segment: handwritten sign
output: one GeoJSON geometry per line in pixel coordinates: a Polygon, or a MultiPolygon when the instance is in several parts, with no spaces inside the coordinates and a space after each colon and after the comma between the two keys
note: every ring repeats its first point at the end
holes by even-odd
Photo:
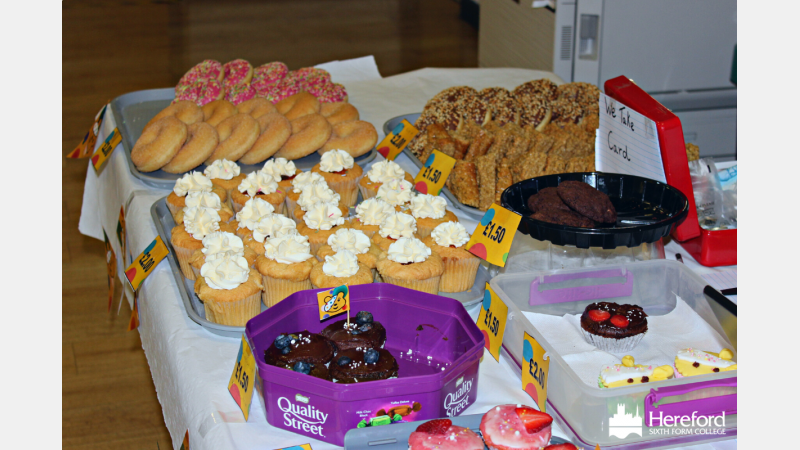
{"type": "Polygon", "coordinates": [[[320,321],[327,319],[350,310],[350,301],[349,290],[346,285],[342,285],[329,290],[321,291],[317,293],[320,321]]]}
{"type": "Polygon", "coordinates": [[[549,358],[545,361],[545,351],[537,341],[526,332],[524,332],[523,345],[522,382],[522,388],[537,404],[540,411],[545,412],[548,385],[547,380],[549,372],[549,358]]]}
{"type": "Polygon", "coordinates": [[[76,147],[73,151],[69,153],[67,157],[72,159],[79,158],[84,158],[91,155],[95,145],[104,116],[108,106],[106,103],[101,109],[95,117],[95,121],[90,129],[86,134],[83,139],[76,147]]]}
{"type": "Polygon", "coordinates": [[[109,157],[113,151],[121,141],[122,137],[118,129],[116,127],[99,148],[94,153],[91,158],[92,164],[97,174],[101,172],[105,165],[109,157]]]}
{"type": "Polygon", "coordinates": [[[503,339],[508,313],[508,309],[504,302],[492,290],[488,281],[485,288],[484,297],[479,315],[477,321],[477,325],[484,335],[485,341],[485,347],[495,359],[499,362],[499,354],[503,339]]]}
{"type": "Polygon", "coordinates": [[[125,271],[126,278],[129,282],[133,290],[137,291],[146,277],[151,273],[161,260],[165,258],[169,252],[159,235],[155,240],[149,244],[147,248],[141,253],[125,271]]]}
{"type": "Polygon", "coordinates": [[[456,162],[455,159],[436,150],[433,150],[422,167],[414,180],[415,188],[418,192],[425,194],[438,195],[444,186],[446,181],[456,162]]]}
{"type": "Polygon", "coordinates": [[[384,138],[378,145],[378,152],[388,160],[394,160],[408,144],[419,132],[411,123],[404,119],[396,126],[391,133],[384,138]]]}
{"type": "Polygon", "coordinates": [[[228,384],[228,390],[242,411],[246,422],[248,419],[250,406],[253,394],[255,378],[255,360],[250,347],[244,335],[242,335],[240,347],[234,369],[228,384]]]}
{"type": "Polygon", "coordinates": [[[477,256],[493,264],[504,268],[512,242],[522,216],[493,203],[487,211],[476,228],[466,246],[467,250],[477,256]]]}
{"type": "Polygon", "coordinates": [[[616,100],[601,93],[599,102],[600,114],[599,126],[596,140],[595,163],[597,171],[627,174],[649,178],[666,183],[666,181],[655,122],[649,119],[616,100]]]}

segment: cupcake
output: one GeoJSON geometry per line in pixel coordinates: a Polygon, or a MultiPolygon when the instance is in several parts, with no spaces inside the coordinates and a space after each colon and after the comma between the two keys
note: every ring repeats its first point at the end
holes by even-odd
{"type": "Polygon", "coordinates": [[[268,307],[273,306],[295,292],[311,289],[312,287],[309,277],[312,269],[317,262],[311,253],[307,237],[296,234],[288,234],[283,236],[269,239],[264,242],[265,252],[256,258],[256,270],[261,274],[264,287],[263,298],[264,305],[268,307]]]}
{"type": "Polygon", "coordinates": [[[374,320],[372,313],[365,311],[359,311],[354,320],[339,320],[325,327],[320,333],[335,343],[338,350],[343,350],[359,348],[380,348],[384,346],[386,339],[386,328],[379,322],[374,320]]]}
{"type": "Polygon", "coordinates": [[[636,384],[640,384],[665,380],[673,377],[674,372],[671,366],[636,365],[633,356],[627,355],[622,358],[622,364],[607,365],[602,368],[598,380],[598,386],[601,388],[611,388],[636,384]]]}
{"type": "Polygon", "coordinates": [[[464,246],[471,238],[462,224],[455,222],[446,222],[436,227],[430,235],[421,241],[441,257],[444,264],[444,270],[440,283],[440,292],[462,292],[468,290],[473,286],[480,263],[480,258],[467,251],[464,246]]]}
{"type": "Polygon", "coordinates": [[[194,171],[185,175],[176,181],[172,192],[167,196],[166,203],[169,210],[174,218],[186,205],[185,200],[186,195],[190,192],[196,191],[215,192],[223,203],[229,199],[224,189],[217,187],[215,188],[211,181],[200,172],[194,171]]]}
{"type": "Polygon", "coordinates": [[[174,227],[171,233],[171,242],[182,271],[185,277],[191,280],[195,280],[195,275],[191,268],[190,261],[195,251],[203,248],[202,239],[207,235],[217,231],[224,231],[231,232],[235,231],[234,225],[222,222],[218,213],[211,208],[193,207],[185,210],[183,223],[174,227]]]}
{"type": "Polygon", "coordinates": [[[408,181],[399,179],[395,179],[382,184],[378,190],[376,197],[388,203],[398,211],[407,210],[409,204],[414,194],[412,189],[413,185],[408,181]]]}
{"type": "Polygon", "coordinates": [[[257,255],[251,248],[244,246],[242,239],[234,234],[229,232],[220,231],[207,234],[202,240],[203,248],[195,251],[192,255],[189,262],[196,279],[200,275],[200,271],[204,263],[221,255],[237,255],[244,256],[251,268],[254,265],[257,255]]]}
{"type": "Polygon", "coordinates": [[[737,363],[733,361],[733,351],[724,348],[718,353],[708,352],[690,348],[679,350],[675,358],[676,377],[682,377],[711,374],[728,371],[737,370],[737,363]]]}
{"type": "Polygon", "coordinates": [[[328,237],[336,232],[339,228],[346,228],[344,219],[338,205],[320,202],[312,205],[303,217],[303,221],[298,224],[298,232],[308,238],[312,254],[316,254],[320,247],[326,244],[328,237]]]}
{"type": "Polygon", "coordinates": [[[206,262],[201,269],[201,275],[194,284],[195,292],[204,305],[206,320],[223,325],[238,326],[245,326],[248,320],[260,313],[260,300],[263,287],[261,278],[256,270],[250,268],[244,257],[236,255],[217,258],[206,262]]]}
{"type": "Polygon", "coordinates": [[[627,304],[620,305],[612,302],[599,302],[588,305],[581,316],[581,331],[585,340],[599,349],[613,353],[629,352],[640,343],[648,329],[647,322],[647,315],[640,306],[627,304]]]}
{"type": "Polygon", "coordinates": [[[287,193],[286,200],[287,216],[293,219],[293,212],[296,208],[298,199],[302,192],[303,188],[307,185],[320,182],[324,182],[324,178],[318,173],[308,171],[310,172],[301,172],[294,177],[291,182],[292,187],[287,193]]]}
{"type": "Polygon", "coordinates": [[[325,261],[317,264],[312,269],[310,275],[311,283],[314,288],[331,288],[343,285],[348,285],[348,286],[372,283],[374,278],[371,270],[363,264],[360,264],[355,254],[348,250],[342,250],[332,255],[326,256],[325,261]]]}
{"type": "Polygon", "coordinates": [[[389,246],[388,252],[381,257],[377,264],[377,268],[384,282],[432,294],[438,294],[441,276],[444,270],[442,259],[421,241],[415,238],[401,238],[389,246]]]}
{"type": "Polygon", "coordinates": [[[365,235],[371,238],[379,231],[381,223],[389,216],[396,212],[394,208],[384,201],[376,198],[370,198],[360,203],[355,210],[355,217],[349,220],[349,227],[363,231],[365,235]]]}
{"type": "Polygon", "coordinates": [[[323,154],[319,163],[312,168],[312,172],[320,173],[332,190],[340,194],[342,203],[350,208],[356,204],[358,191],[357,184],[363,173],[361,167],[354,163],[353,157],[347,152],[343,150],[332,150],[323,154]]]}
{"type": "Polygon", "coordinates": [[[245,174],[242,174],[240,168],[237,163],[226,159],[222,159],[215,161],[204,170],[204,175],[209,178],[214,186],[217,186],[225,190],[229,200],[232,193],[245,178],[245,174]]]}
{"type": "Polygon", "coordinates": [[[297,223],[302,222],[302,218],[306,211],[314,204],[320,202],[338,205],[343,217],[349,216],[349,208],[341,202],[341,196],[333,190],[323,181],[306,185],[304,186],[300,195],[297,200],[296,206],[292,214],[297,223]]]}
{"type": "Polygon", "coordinates": [[[240,211],[236,213],[236,234],[243,239],[249,236],[252,236],[252,232],[256,225],[265,215],[274,213],[273,205],[262,199],[255,197],[246,201],[240,211]]]}
{"type": "Polygon", "coordinates": [[[385,218],[381,224],[377,233],[373,235],[372,240],[383,252],[388,251],[390,245],[402,238],[418,238],[416,225],[416,221],[411,215],[399,212],[395,212],[385,218]]]}
{"type": "Polygon", "coordinates": [[[193,207],[206,207],[211,208],[218,212],[222,222],[228,222],[233,218],[234,214],[227,202],[223,203],[217,193],[206,191],[191,191],[185,197],[185,207],[175,215],[174,219],[176,224],[183,223],[184,210],[193,207]]]}
{"type": "Polygon", "coordinates": [[[417,234],[422,238],[429,236],[434,228],[441,224],[448,222],[458,222],[458,219],[454,213],[446,209],[446,202],[444,198],[427,194],[419,194],[412,198],[410,204],[410,211],[412,216],[416,219],[417,227],[417,234]]]}
{"type": "Polygon", "coordinates": [[[276,337],[274,341],[265,352],[264,356],[266,364],[277,366],[294,365],[299,362],[322,365],[329,363],[336,353],[336,346],[328,339],[323,336],[306,331],[287,334],[281,334],[276,337]]]}
{"type": "Polygon", "coordinates": [[[325,261],[326,256],[331,256],[343,250],[347,250],[353,253],[357,258],[359,263],[364,265],[371,270],[374,275],[381,251],[361,230],[349,229],[338,229],[334,234],[330,235],[326,245],[321,246],[316,255],[318,260],[325,261]]]}
{"type": "Polygon", "coordinates": [[[274,158],[267,161],[262,168],[261,171],[271,175],[279,185],[279,190],[286,194],[292,189],[292,181],[296,176],[299,173],[293,161],[289,161],[285,158],[274,158]]]}
{"type": "Polygon", "coordinates": [[[245,237],[245,245],[259,254],[263,254],[265,250],[265,241],[272,238],[281,237],[297,233],[296,225],[294,221],[282,215],[273,213],[262,216],[255,225],[250,236],[245,237]]]}
{"type": "Polygon", "coordinates": [[[236,190],[232,191],[231,197],[234,211],[239,212],[247,200],[252,197],[263,199],[272,205],[276,213],[283,214],[285,210],[284,201],[286,196],[284,192],[279,192],[278,184],[270,174],[259,171],[250,173],[239,185],[236,190]]]}
{"type": "Polygon", "coordinates": [[[388,350],[380,348],[358,348],[339,351],[329,365],[330,376],[339,383],[361,383],[370,381],[388,379],[397,376],[399,368],[398,363],[388,350]]]}
{"type": "Polygon", "coordinates": [[[393,180],[405,180],[413,184],[413,177],[402,169],[395,161],[386,160],[375,162],[365,176],[360,179],[358,186],[364,200],[375,197],[381,185],[386,182],[393,180]]]}

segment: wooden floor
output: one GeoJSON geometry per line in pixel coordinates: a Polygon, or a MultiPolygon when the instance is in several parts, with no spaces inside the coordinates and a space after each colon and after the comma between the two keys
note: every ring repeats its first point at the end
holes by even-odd
{"type": "MultiPolygon", "coordinates": [[[[87,5],[63,2],[63,45],[62,154],[66,155],[80,141],[102,103],[128,91],[172,86],[192,64],[208,58],[224,61],[243,57],[256,65],[280,59],[292,69],[324,62],[374,54],[383,77],[424,67],[477,67],[477,31],[458,19],[459,5],[453,0],[359,0],[315,1],[285,0],[241,2],[150,2],[138,1],[87,5]]],[[[106,281],[103,243],[77,233],[87,161],[65,160],[62,167],[62,342],[62,442],[64,448],[167,449],[171,445],[138,333],[125,331],[131,313],[125,303],[120,314],[106,314],[106,281]]]]}

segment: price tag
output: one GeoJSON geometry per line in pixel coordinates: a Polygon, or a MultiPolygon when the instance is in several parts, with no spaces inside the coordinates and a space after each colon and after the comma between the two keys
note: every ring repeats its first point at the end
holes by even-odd
{"type": "Polygon", "coordinates": [[[484,215],[467,244],[466,249],[475,255],[493,264],[504,268],[512,242],[520,221],[521,216],[493,203],[484,215]]]}
{"type": "Polygon", "coordinates": [[[132,264],[126,269],[125,273],[126,277],[129,282],[131,287],[134,291],[138,290],[144,280],[158,264],[162,260],[166,257],[169,252],[159,235],[139,256],[135,258],[132,264]]]}
{"type": "Polygon", "coordinates": [[[288,447],[280,449],[275,449],[278,450],[312,450],[312,448],[310,444],[301,444],[303,445],[298,445],[290,447],[288,447]]]}
{"type": "Polygon", "coordinates": [[[411,123],[404,119],[396,126],[389,135],[388,135],[378,144],[378,152],[388,160],[394,160],[402,151],[407,145],[419,132],[411,123]]]}
{"type": "Polygon", "coordinates": [[[415,189],[422,194],[438,195],[444,186],[446,181],[456,162],[455,159],[434,149],[415,179],[415,189]]]}
{"type": "Polygon", "coordinates": [[[117,263],[116,256],[106,233],[103,229],[107,266],[108,288],[108,307],[107,312],[110,312],[112,303],[117,269],[117,263]]]}
{"type": "Polygon", "coordinates": [[[95,117],[95,121],[90,129],[86,134],[81,142],[76,147],[73,151],[69,153],[67,157],[72,159],[79,158],[84,158],[90,156],[94,148],[101,124],[108,106],[108,104],[105,104],[95,117]]]}
{"type": "Polygon", "coordinates": [[[500,298],[492,290],[488,281],[486,285],[481,309],[477,321],[477,325],[484,335],[485,341],[485,347],[495,359],[499,362],[499,354],[503,339],[508,313],[508,308],[500,298]]]}
{"type": "Polygon", "coordinates": [[[138,328],[139,324],[140,324],[139,320],[138,305],[138,292],[134,291],[134,298],[132,311],[130,320],[128,326],[127,331],[131,331],[138,328]]]}
{"type": "Polygon", "coordinates": [[[228,389],[234,399],[239,406],[243,413],[246,421],[248,420],[250,406],[253,394],[256,371],[256,363],[250,347],[244,335],[242,335],[240,347],[234,369],[228,384],[228,389]]]}
{"type": "Polygon", "coordinates": [[[522,384],[522,389],[535,401],[542,412],[547,412],[545,411],[547,396],[547,379],[549,372],[549,358],[545,360],[545,351],[537,341],[526,332],[524,332],[523,345],[522,384]]]}
{"type": "Polygon", "coordinates": [[[188,428],[187,430],[180,448],[179,450],[190,450],[189,441],[189,433],[188,428]]]}
{"type": "Polygon", "coordinates": [[[327,319],[350,310],[350,301],[349,290],[346,285],[342,285],[329,290],[321,291],[317,293],[318,304],[319,308],[320,321],[327,319]]]}
{"type": "Polygon", "coordinates": [[[92,164],[97,174],[101,172],[107,162],[108,158],[116,147],[121,141],[122,138],[118,128],[115,128],[98,149],[94,153],[91,158],[92,164]]]}

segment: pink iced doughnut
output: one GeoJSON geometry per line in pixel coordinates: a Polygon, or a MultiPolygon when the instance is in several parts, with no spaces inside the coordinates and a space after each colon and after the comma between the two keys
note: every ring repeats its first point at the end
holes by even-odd
{"type": "Polygon", "coordinates": [[[264,83],[268,85],[276,85],[285,78],[289,71],[287,66],[282,62],[271,62],[254,69],[253,80],[251,84],[257,84],[264,83]]]}
{"type": "Polygon", "coordinates": [[[180,98],[180,99],[193,101],[199,106],[203,106],[212,101],[222,99],[224,95],[224,90],[222,86],[222,83],[215,79],[211,79],[204,81],[197,81],[186,91],[186,95],[190,98],[180,98]]]}
{"type": "Polygon", "coordinates": [[[225,89],[225,99],[235,105],[237,105],[245,101],[252,99],[256,97],[256,91],[248,84],[238,84],[240,85],[227,86],[225,89]]]}
{"type": "Polygon", "coordinates": [[[347,91],[343,85],[337,83],[328,84],[319,86],[313,86],[308,89],[308,92],[315,96],[320,103],[344,102],[348,101],[347,91]]]}
{"type": "Polygon", "coordinates": [[[278,86],[274,94],[273,103],[276,103],[286,98],[298,93],[302,90],[291,81],[287,81],[285,78],[278,86]]]}
{"type": "Polygon", "coordinates": [[[208,59],[201,62],[193,67],[188,71],[184,75],[181,79],[178,84],[190,84],[196,81],[201,80],[215,79],[222,82],[223,74],[222,64],[215,60],[208,59]]]}
{"type": "Polygon", "coordinates": [[[278,100],[276,100],[278,91],[278,86],[269,86],[254,84],[254,83],[250,85],[254,88],[257,97],[265,98],[266,99],[273,103],[277,103],[278,100]]]}
{"type": "Polygon", "coordinates": [[[201,82],[194,82],[187,84],[178,84],[175,89],[175,102],[183,100],[186,100],[195,102],[198,96],[200,90],[201,82]]]}
{"type": "Polygon", "coordinates": [[[241,59],[236,59],[223,65],[224,75],[224,86],[231,86],[241,84],[249,84],[253,76],[253,67],[248,61],[241,59]]]}

